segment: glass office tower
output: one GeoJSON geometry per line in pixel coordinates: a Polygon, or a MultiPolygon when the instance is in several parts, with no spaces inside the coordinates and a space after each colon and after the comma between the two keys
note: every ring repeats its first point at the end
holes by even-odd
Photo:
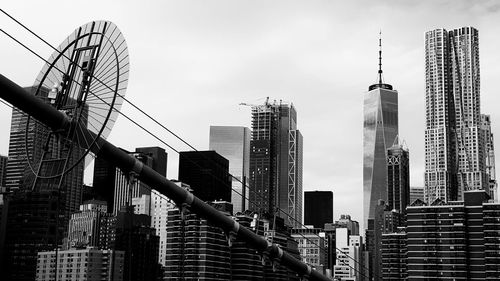
{"type": "Polygon", "coordinates": [[[391,147],[395,140],[398,134],[398,93],[388,84],[383,84],[381,78],[378,84],[371,85],[364,98],[364,139],[363,144],[364,148],[363,153],[363,176],[364,222],[366,223],[369,218],[374,218],[375,208],[379,199],[387,201],[387,149],[391,147]]]}
{"type": "Polygon", "coordinates": [[[231,181],[232,181],[231,202],[233,205],[234,212],[242,212],[248,209],[249,189],[249,184],[248,180],[249,176],[250,154],[250,128],[239,126],[210,126],[209,150],[214,150],[219,154],[229,160],[229,172],[232,176],[231,181]]]}

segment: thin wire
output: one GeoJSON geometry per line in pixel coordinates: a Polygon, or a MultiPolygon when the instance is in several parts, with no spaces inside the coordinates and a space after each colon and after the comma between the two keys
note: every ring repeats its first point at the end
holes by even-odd
{"type": "MultiPolygon", "coordinates": [[[[199,151],[198,150],[182,138],[166,127],[144,111],[131,102],[122,95],[116,92],[116,94],[131,105],[137,110],[182,142],[195,151],[199,151]]],[[[179,154],[179,151],[178,151],[155,135],[123,113],[111,106],[111,108],[123,116],[137,126],[164,144],[171,149],[179,154]]],[[[67,58],[67,56],[53,46],[28,28],[0,8],[0,11],[6,15],[53,49],[67,58]]],[[[0,31],[32,53],[47,63],[47,61],[35,52],[25,45],[13,37],[2,29],[0,31]]],[[[280,208],[278,206],[277,210],[280,211],[295,222],[304,227],[305,225],[280,208]]],[[[321,250],[326,251],[326,249],[318,245],[302,235],[303,234],[298,234],[315,245],[321,250]]],[[[109,89],[115,91],[108,86],[98,78],[92,75],[93,78],[109,89]]],[[[336,249],[351,259],[363,267],[360,263],[341,250],[337,248],[336,249]]],[[[248,188],[249,186],[244,183],[236,177],[228,173],[232,177],[248,188]]],[[[251,191],[262,199],[262,195],[250,189],[248,190],[251,191]]],[[[246,196],[231,188],[235,192],[240,195],[247,200],[246,196]]],[[[103,101],[100,97],[89,91],[89,92],[103,101]]],[[[248,201],[255,205],[257,204],[251,201],[248,197],[248,201]]],[[[54,66],[58,70],[63,73],[61,70],[54,66]]],[[[320,238],[320,235],[315,234],[320,238]]],[[[73,81],[77,83],[79,81],[73,81]]],[[[348,265],[350,267],[355,270],[355,269],[348,265]]],[[[364,274],[359,271],[359,273],[364,274]]],[[[70,62],[72,62],[70,58],[70,62]]],[[[78,65],[78,67],[82,67],[78,65]]]]}

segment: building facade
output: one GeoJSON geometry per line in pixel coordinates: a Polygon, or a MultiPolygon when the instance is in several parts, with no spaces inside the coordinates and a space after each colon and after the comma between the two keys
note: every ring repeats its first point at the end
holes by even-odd
{"type": "Polygon", "coordinates": [[[224,233],[221,229],[210,224],[205,220],[200,218],[195,214],[186,214],[182,220],[180,211],[176,208],[168,209],[167,241],[165,279],[170,280],[191,280],[195,279],[206,280],[231,280],[230,253],[228,242],[224,233]]]}
{"type": "Polygon", "coordinates": [[[210,126],[209,149],[215,151],[222,156],[229,160],[229,172],[231,176],[231,184],[232,186],[231,199],[235,212],[243,212],[248,209],[250,188],[249,185],[249,171],[250,159],[250,138],[251,136],[250,129],[246,127],[236,126],[210,126]]]}
{"type": "Polygon", "coordinates": [[[37,258],[36,281],[69,280],[104,281],[122,281],[124,269],[124,251],[100,250],[89,246],[88,248],[80,249],[75,248],[66,250],[52,251],[39,252],[37,258]],[[56,271],[58,271],[58,275],[56,280],[56,271]],[[58,260],[56,263],[56,254],[58,260]]]}
{"type": "Polygon", "coordinates": [[[365,280],[367,276],[366,270],[368,266],[364,264],[364,258],[363,251],[364,245],[362,237],[358,235],[349,235],[347,228],[340,227],[336,229],[336,263],[333,269],[333,276],[335,280],[343,280],[356,281],[365,280]]]}
{"type": "Polygon", "coordinates": [[[302,221],[302,156],[303,138],[301,133],[297,128],[297,114],[295,108],[292,104],[276,103],[270,103],[266,100],[265,104],[252,107],[252,138],[250,144],[250,185],[253,191],[250,195],[250,201],[256,204],[249,206],[251,210],[262,213],[276,214],[285,219],[288,225],[299,228],[302,221]]]}
{"type": "Polygon", "coordinates": [[[407,238],[404,228],[400,231],[392,233],[388,233],[382,234],[382,238],[381,240],[382,244],[381,253],[382,273],[382,277],[384,281],[402,281],[407,280],[407,250],[406,246],[407,242],[407,238]]]}
{"type": "Polygon", "coordinates": [[[312,225],[316,228],[324,228],[325,223],[333,223],[333,192],[329,191],[304,191],[304,225],[312,225]]]}
{"type": "Polygon", "coordinates": [[[430,204],[438,198],[447,202],[461,199],[464,191],[480,189],[488,190],[489,186],[485,160],[485,142],[481,127],[480,100],[479,41],[477,29],[469,26],[448,31],[442,28],[430,31],[425,34],[426,98],[426,120],[425,143],[426,158],[425,175],[425,202],[430,204]]]}
{"type": "Polygon", "coordinates": [[[302,261],[315,269],[323,274],[325,274],[327,268],[328,256],[328,248],[326,236],[324,231],[320,228],[302,228],[300,229],[292,229],[292,236],[298,243],[298,248],[302,261]]]}
{"type": "Polygon", "coordinates": [[[409,194],[410,199],[408,205],[411,205],[414,201],[418,199],[422,201],[424,201],[424,187],[419,187],[411,186],[410,189],[410,196],[409,194]]]}
{"type": "Polygon", "coordinates": [[[407,234],[408,280],[436,279],[443,280],[498,280],[500,276],[500,269],[498,249],[500,248],[499,232],[500,226],[500,204],[489,202],[489,196],[485,190],[464,191],[464,201],[450,201],[446,203],[441,200],[435,200],[430,206],[421,202],[407,208],[407,234]]]}
{"type": "Polygon", "coordinates": [[[101,224],[108,220],[113,215],[108,213],[107,212],[107,203],[104,201],[93,200],[84,202],[80,207],[80,211],[71,215],[68,226],[68,231],[67,242],[70,247],[96,247],[101,249],[104,248],[100,244],[100,231],[105,228],[101,227],[101,224]]]}

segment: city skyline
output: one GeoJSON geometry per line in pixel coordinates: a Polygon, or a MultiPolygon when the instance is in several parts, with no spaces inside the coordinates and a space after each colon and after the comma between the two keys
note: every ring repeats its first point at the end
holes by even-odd
{"type": "MultiPolygon", "coordinates": [[[[51,43],[57,44],[75,27],[95,19],[104,18],[115,22],[123,32],[131,49],[132,76],[127,97],[200,150],[208,148],[208,131],[210,125],[250,126],[250,109],[237,106],[239,102],[261,103],[267,96],[292,102],[300,113],[299,126],[306,140],[304,144],[304,190],[332,190],[335,194],[335,215],[347,213],[362,222],[362,192],[362,100],[366,85],[376,82],[378,31],[382,29],[384,44],[384,79],[395,85],[400,95],[400,136],[407,142],[411,155],[411,186],[423,186],[425,112],[424,33],[435,28],[451,29],[471,25],[480,31],[482,112],[491,113],[493,135],[497,133],[500,120],[494,108],[498,101],[495,95],[495,79],[500,72],[496,63],[500,58],[496,50],[498,29],[499,7],[492,2],[481,4],[453,1],[434,4],[402,1],[392,5],[387,2],[348,4],[321,2],[305,4],[279,2],[264,4],[232,3],[215,1],[198,6],[178,3],[160,7],[156,4],[127,7],[102,5],[99,11],[82,10],[77,16],[52,18],[44,15],[45,5],[36,3],[6,3],[3,9],[17,17],[51,43]],[[136,14],[149,14],[148,18],[129,21],[136,14]],[[26,10],[43,12],[31,15],[26,10]],[[406,25],[398,27],[404,18],[406,25]],[[225,112],[219,115],[207,112],[225,112]],[[395,17],[388,20],[387,13],[395,17]]],[[[31,86],[43,62],[3,36],[2,41],[5,51],[0,57],[5,63],[0,72],[23,86],[31,86]],[[4,67],[15,63],[23,67],[4,67]]],[[[120,116],[109,140],[126,149],[147,145],[160,145],[141,132],[120,116]],[[131,133],[138,136],[133,139],[128,137],[131,133]]],[[[35,42],[25,32],[21,32],[3,17],[1,21],[3,28],[28,42],[35,42]]],[[[9,131],[11,111],[2,104],[0,130],[9,131]]],[[[9,137],[5,133],[0,142],[0,154],[7,155],[9,137]]],[[[52,50],[35,43],[42,57],[48,57],[52,50]]],[[[121,110],[141,120],[128,105],[121,110]]],[[[170,178],[177,174],[175,164],[168,167],[170,178]]],[[[175,152],[168,151],[172,157],[170,163],[177,163],[175,152]]],[[[182,146],[170,138],[164,138],[178,148],[182,146]]],[[[53,7],[70,8],[65,4],[54,4],[53,7]]]]}

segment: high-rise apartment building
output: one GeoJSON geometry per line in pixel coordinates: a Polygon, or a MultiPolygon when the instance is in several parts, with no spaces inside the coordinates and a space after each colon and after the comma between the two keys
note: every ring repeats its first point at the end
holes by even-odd
{"type": "Polygon", "coordinates": [[[500,204],[489,202],[489,196],[485,190],[464,191],[464,201],[450,201],[446,203],[442,200],[435,200],[433,204],[425,205],[422,201],[407,208],[407,236],[408,280],[500,280],[500,254],[498,250],[500,246],[499,234],[500,226],[500,204]]]}
{"type": "Polygon", "coordinates": [[[231,280],[231,268],[230,264],[231,260],[230,251],[226,237],[223,230],[200,218],[195,214],[186,214],[183,219],[178,208],[173,208],[168,210],[167,242],[165,279],[169,280],[191,280],[195,279],[206,280],[231,280]]]}
{"type": "MultiPolygon", "coordinates": [[[[21,187],[21,180],[27,168],[26,147],[26,136],[30,140],[34,140],[41,137],[41,131],[36,127],[34,122],[30,122],[28,129],[27,126],[28,116],[24,113],[16,108],[13,108],[12,112],[11,125],[9,144],[8,161],[6,169],[5,182],[5,186],[11,189],[17,189],[21,187]]],[[[40,95],[47,95],[50,89],[42,88],[40,95]]],[[[26,87],[25,90],[34,93],[37,89],[34,87],[26,87]]]]}
{"type": "Polygon", "coordinates": [[[252,190],[250,194],[250,201],[254,203],[249,206],[251,210],[272,215],[275,214],[285,219],[287,224],[298,228],[302,221],[302,154],[303,140],[301,132],[297,128],[297,114],[295,108],[292,104],[278,103],[270,103],[266,100],[265,104],[252,107],[252,138],[250,144],[250,186],[252,190]]]}
{"type": "Polygon", "coordinates": [[[230,202],[232,193],[231,186],[231,179],[229,175],[229,161],[215,151],[210,150],[208,151],[195,151],[179,152],[179,172],[178,179],[191,187],[193,194],[202,200],[210,202],[220,200],[230,202]]]}
{"type": "Polygon", "coordinates": [[[464,191],[480,189],[488,190],[489,186],[485,160],[485,139],[481,129],[480,96],[479,43],[478,30],[472,27],[463,27],[449,31],[442,29],[428,31],[425,36],[426,95],[425,168],[425,201],[430,204],[438,198],[445,201],[452,201],[461,199],[464,191]]]}
{"type": "Polygon", "coordinates": [[[325,223],[333,223],[333,192],[329,191],[305,191],[304,194],[304,225],[312,225],[316,228],[324,229],[325,223]]]}
{"type": "Polygon", "coordinates": [[[102,250],[91,247],[82,249],[72,248],[73,249],[54,251],[46,251],[38,253],[36,273],[36,281],[69,280],[106,281],[112,281],[123,280],[124,270],[124,251],[102,250]],[[59,272],[56,272],[56,264],[58,269],[59,272]]]}
{"type": "Polygon", "coordinates": [[[333,276],[335,280],[362,280],[367,276],[366,271],[367,266],[364,263],[362,250],[364,247],[362,237],[358,235],[349,235],[347,228],[336,228],[336,263],[333,269],[333,276]]]}
{"type": "Polygon", "coordinates": [[[385,281],[402,281],[407,280],[407,247],[406,249],[407,239],[406,234],[404,231],[404,227],[397,232],[389,233],[382,234],[381,243],[382,243],[381,254],[382,274],[381,278],[385,281]]]}
{"type": "Polygon", "coordinates": [[[381,56],[381,48],[379,54],[379,79],[378,83],[371,85],[368,92],[364,96],[363,155],[363,203],[364,223],[366,228],[368,219],[374,218],[377,202],[381,199],[387,202],[387,149],[392,146],[398,134],[398,92],[394,90],[391,85],[383,83],[382,79],[381,56]]]}
{"type": "Polygon", "coordinates": [[[250,129],[246,127],[236,126],[210,126],[209,149],[215,151],[222,156],[229,160],[229,172],[231,175],[232,188],[231,195],[231,201],[235,212],[243,212],[249,208],[249,194],[250,190],[249,185],[249,181],[250,149],[250,138],[251,136],[250,129]]]}
{"type": "Polygon", "coordinates": [[[406,208],[409,204],[410,200],[410,190],[409,155],[408,149],[407,149],[400,144],[395,144],[388,149],[387,154],[387,198],[388,208],[391,210],[396,210],[403,214],[406,212],[406,208]]]}
{"type": "Polygon", "coordinates": [[[105,245],[100,245],[101,240],[100,237],[100,231],[107,228],[101,227],[112,215],[107,212],[107,204],[105,201],[91,200],[83,203],[80,207],[80,212],[72,214],[70,220],[69,220],[67,240],[70,247],[87,247],[85,246],[97,247],[103,249],[105,245]]]}
{"type": "Polygon", "coordinates": [[[494,145],[494,141],[493,134],[491,128],[491,120],[490,115],[481,114],[481,128],[484,135],[485,145],[485,159],[486,171],[488,175],[489,185],[489,191],[490,197],[496,201],[499,201],[498,194],[497,183],[496,179],[495,160],[494,145]]]}

